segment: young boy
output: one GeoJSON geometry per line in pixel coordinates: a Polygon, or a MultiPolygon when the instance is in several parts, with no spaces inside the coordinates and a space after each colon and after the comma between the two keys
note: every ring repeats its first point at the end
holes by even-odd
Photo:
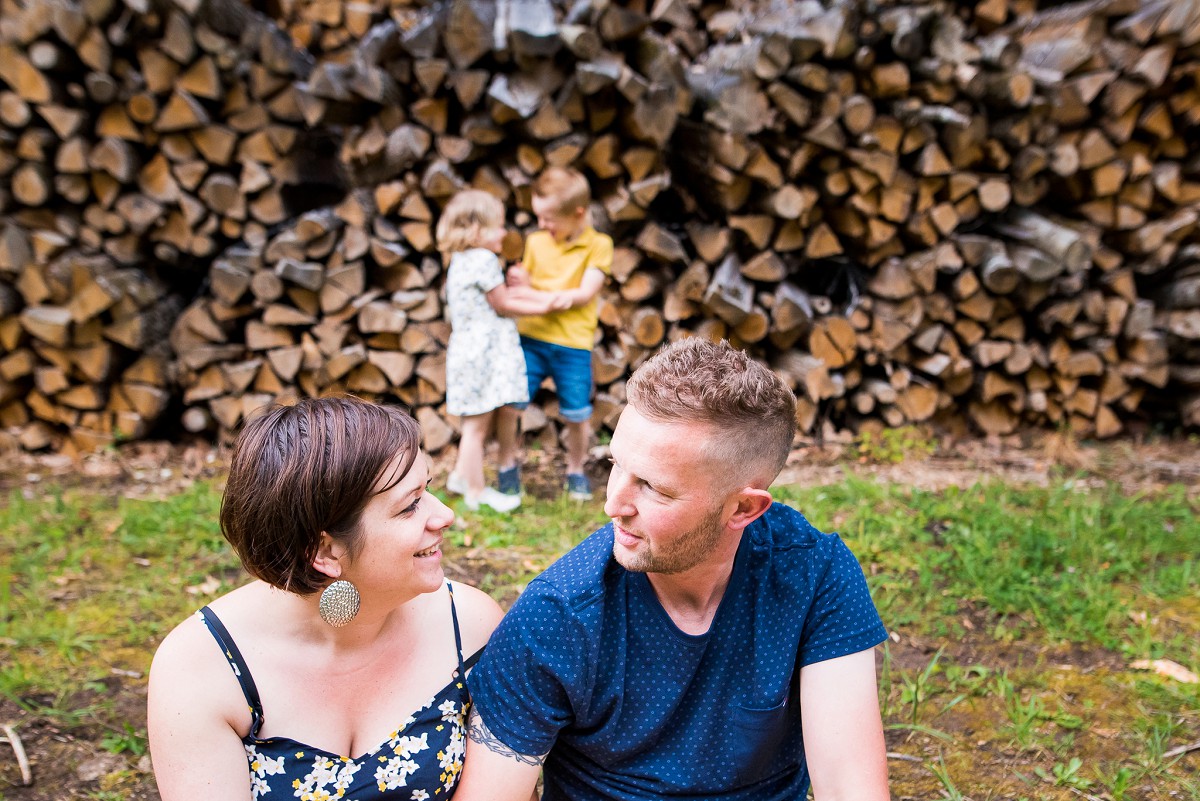
{"type": "MultiPolygon", "coordinates": [[[[589,215],[590,189],[585,176],[572,168],[550,167],[541,174],[533,186],[532,207],[540,229],[527,238],[522,266],[509,269],[509,282],[545,291],[566,292],[572,305],[563,311],[520,318],[517,323],[526,362],[530,399],[534,396],[546,376],[552,376],[559,400],[559,410],[567,425],[567,490],[571,498],[583,500],[592,498],[590,483],[583,469],[591,432],[592,350],[597,322],[597,297],[612,266],[613,241],[591,227],[589,215]]],[[[521,488],[517,454],[517,423],[523,404],[501,408],[497,416],[497,438],[500,444],[498,485],[501,491],[519,495],[521,488]]]]}

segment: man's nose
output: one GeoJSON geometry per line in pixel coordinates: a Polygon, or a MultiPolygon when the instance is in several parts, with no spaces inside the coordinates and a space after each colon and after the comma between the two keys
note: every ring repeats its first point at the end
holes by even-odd
{"type": "Polygon", "coordinates": [[[631,516],[633,510],[630,501],[630,482],[619,477],[614,469],[609,481],[604,509],[606,515],[612,518],[631,516]]]}

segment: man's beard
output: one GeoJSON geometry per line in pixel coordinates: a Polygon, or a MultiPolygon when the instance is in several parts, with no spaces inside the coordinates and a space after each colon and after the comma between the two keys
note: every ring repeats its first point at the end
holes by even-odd
{"type": "Polygon", "coordinates": [[[635,552],[622,548],[614,543],[614,558],[627,570],[633,572],[667,574],[681,573],[698,565],[710,556],[719,542],[724,529],[720,522],[721,510],[719,506],[701,521],[695,528],[663,545],[659,544],[659,551],[652,550],[648,540],[642,539],[643,547],[635,552]]]}

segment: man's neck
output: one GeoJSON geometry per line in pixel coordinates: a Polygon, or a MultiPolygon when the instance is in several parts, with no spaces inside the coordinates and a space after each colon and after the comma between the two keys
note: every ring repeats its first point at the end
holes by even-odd
{"type": "Polygon", "coordinates": [[[737,549],[738,538],[732,549],[684,572],[675,574],[647,573],[647,578],[664,610],[679,629],[690,635],[704,634],[709,630],[730,581],[737,549]]]}

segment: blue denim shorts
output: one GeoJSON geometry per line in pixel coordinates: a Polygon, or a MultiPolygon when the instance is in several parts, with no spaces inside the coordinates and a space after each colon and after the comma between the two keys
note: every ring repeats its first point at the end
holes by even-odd
{"type": "MultiPolygon", "coordinates": [[[[559,400],[559,414],[568,422],[578,423],[590,420],[592,413],[591,397],[592,389],[592,354],[590,350],[571,348],[521,336],[520,340],[524,354],[528,379],[529,397],[533,398],[546,377],[550,376],[553,380],[559,400]]],[[[528,403],[511,404],[518,409],[524,409],[528,403]]]]}

